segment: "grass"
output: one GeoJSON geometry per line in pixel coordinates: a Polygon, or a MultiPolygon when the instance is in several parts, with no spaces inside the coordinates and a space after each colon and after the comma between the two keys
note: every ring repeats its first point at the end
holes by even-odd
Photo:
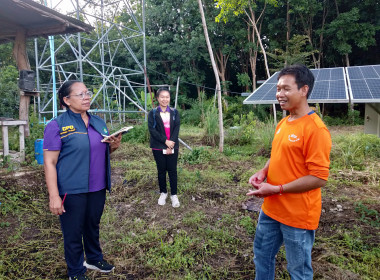
{"type": "MultiPolygon", "coordinates": [[[[247,179],[267,161],[267,155],[259,145],[227,145],[222,155],[216,148],[202,145],[203,130],[197,127],[182,126],[180,137],[193,147],[193,153],[181,147],[178,173],[180,208],[171,208],[170,201],[163,207],[157,205],[158,189],[155,164],[148,144],[124,142],[112,156],[112,169],[113,189],[107,200],[101,223],[100,239],[106,260],[116,265],[116,270],[109,275],[93,272],[87,272],[91,279],[250,279],[254,276],[252,245],[258,213],[242,210],[241,204],[246,200],[245,194],[248,188],[247,179]]],[[[374,149],[378,143],[376,139],[365,136],[357,132],[344,135],[356,140],[354,144],[341,137],[339,131],[333,131],[333,166],[328,184],[323,190],[323,210],[313,252],[314,279],[380,279],[379,223],[380,169],[374,150],[369,154],[367,149],[374,149]],[[357,153],[353,167],[346,159],[357,153]],[[341,153],[341,150],[352,148],[352,152],[341,153]],[[343,211],[335,211],[340,204],[343,211]],[[363,142],[369,143],[363,147],[363,142]]],[[[0,279],[67,279],[62,237],[58,218],[50,214],[42,166],[28,166],[29,173],[20,176],[6,169],[1,169],[0,195],[0,279]]],[[[285,251],[282,247],[277,257],[276,279],[290,279],[286,269],[285,251]]]]}

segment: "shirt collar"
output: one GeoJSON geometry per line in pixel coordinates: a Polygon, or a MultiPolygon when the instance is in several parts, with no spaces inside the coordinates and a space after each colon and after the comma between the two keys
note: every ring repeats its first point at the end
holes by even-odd
{"type": "MultiPolygon", "coordinates": [[[[170,112],[170,108],[171,107],[167,106],[165,112],[167,112],[171,113],[170,112]]],[[[162,110],[160,106],[158,106],[158,110],[159,112],[163,112],[165,111],[162,111],[162,110]]]]}

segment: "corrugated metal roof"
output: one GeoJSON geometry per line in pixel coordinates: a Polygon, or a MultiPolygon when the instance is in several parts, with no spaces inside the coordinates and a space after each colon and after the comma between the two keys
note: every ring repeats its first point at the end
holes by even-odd
{"type": "Polygon", "coordinates": [[[80,32],[90,32],[93,28],[93,27],[76,19],[64,15],[31,0],[0,0],[0,44],[14,39],[18,29],[25,29],[27,37],[47,36],[52,35],[73,33],[80,32]]]}

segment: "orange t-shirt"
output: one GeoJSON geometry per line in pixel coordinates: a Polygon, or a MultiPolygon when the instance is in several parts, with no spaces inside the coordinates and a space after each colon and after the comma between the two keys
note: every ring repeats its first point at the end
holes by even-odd
{"type": "MultiPolygon", "coordinates": [[[[311,175],[322,179],[327,180],[329,173],[329,167],[330,161],[329,157],[332,144],[330,134],[326,126],[316,113],[312,112],[300,118],[290,122],[288,120],[289,116],[281,120],[276,129],[272,147],[271,155],[267,177],[267,182],[274,185],[286,184],[304,176],[311,175]]],[[[302,229],[315,230],[318,226],[321,213],[321,190],[318,188],[313,190],[302,193],[285,193],[282,195],[273,195],[265,198],[262,208],[263,212],[270,217],[286,225],[302,229]]]]}

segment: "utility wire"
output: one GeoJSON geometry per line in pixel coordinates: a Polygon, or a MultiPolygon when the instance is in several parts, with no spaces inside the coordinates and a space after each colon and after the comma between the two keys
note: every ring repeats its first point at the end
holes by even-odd
{"type": "MultiPolygon", "coordinates": [[[[212,88],[197,84],[185,81],[184,82],[181,78],[181,83],[182,83],[199,87],[201,88],[215,91],[215,88],[212,88]]],[[[155,70],[148,68],[147,69],[146,67],[147,71],[153,72],[162,76],[168,77],[169,79],[173,80],[177,79],[169,75],[161,73],[155,70]]],[[[235,94],[241,95],[241,92],[239,92],[227,91],[227,92],[235,94]]]]}

